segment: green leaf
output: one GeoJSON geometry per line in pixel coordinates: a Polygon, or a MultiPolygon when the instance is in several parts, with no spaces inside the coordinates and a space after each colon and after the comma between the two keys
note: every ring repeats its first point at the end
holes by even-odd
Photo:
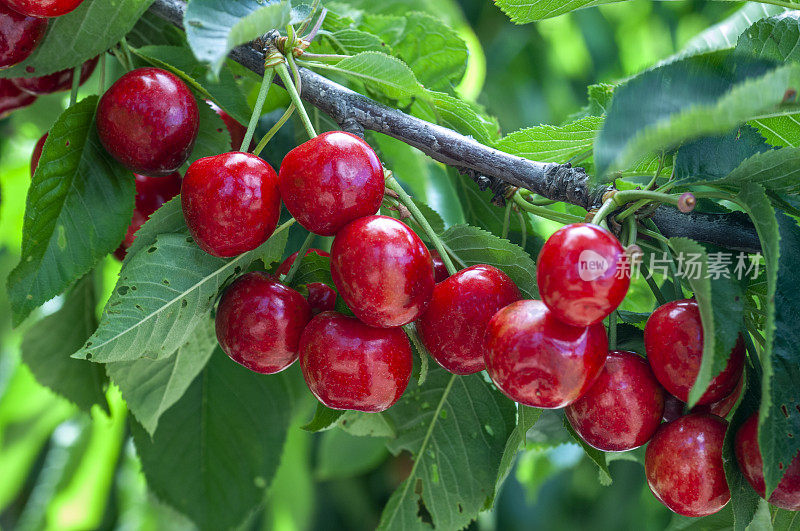
{"type": "Polygon", "coordinates": [[[372,470],[382,463],[389,454],[383,440],[371,437],[358,437],[338,429],[334,429],[323,433],[320,439],[317,455],[317,466],[315,472],[317,479],[323,481],[348,478],[360,475],[372,470]]]}
{"type": "Polygon", "coordinates": [[[800,512],[796,511],[789,511],[770,506],[771,519],[774,531],[800,531],[800,512]]]}
{"type": "Polygon", "coordinates": [[[118,163],[104,150],[97,136],[94,119],[98,98],[93,95],[65,111],[52,127],[27,197],[23,230],[22,252],[19,265],[9,275],[7,283],[15,325],[20,323],[35,308],[64,291],[72,282],[86,274],[105,256],[119,245],[131,220],[135,192],[133,174],[118,163]]]}
{"type": "Polygon", "coordinates": [[[800,147],[800,113],[790,113],[783,116],[770,117],[750,121],[750,124],[757,129],[770,145],[778,147],[800,147]]]}
{"type": "Polygon", "coordinates": [[[488,264],[499,268],[509,275],[526,298],[537,298],[538,292],[536,285],[535,273],[536,269],[535,263],[527,253],[518,246],[478,228],[466,225],[458,225],[448,229],[442,236],[443,243],[461,260],[455,262],[464,267],[480,264],[488,264]]]}
{"type": "Polygon", "coordinates": [[[305,256],[302,260],[291,282],[291,287],[296,287],[313,283],[322,283],[335,288],[330,271],[330,258],[321,256],[315,253],[312,253],[305,256]]]}
{"type": "Polygon", "coordinates": [[[587,444],[574,430],[565,415],[563,418],[563,425],[569,435],[584,451],[586,455],[598,468],[599,480],[602,485],[609,486],[612,484],[612,480],[605,453],[587,444]]]}
{"type": "Polygon", "coordinates": [[[412,114],[418,117],[454,130],[464,135],[472,137],[479,142],[488,145],[494,143],[498,139],[500,127],[496,119],[489,116],[484,109],[476,104],[465,101],[441,92],[427,91],[427,98],[423,101],[416,101],[412,107],[412,114]]]}
{"type": "Polygon", "coordinates": [[[780,62],[800,60],[800,21],[800,13],[796,11],[788,11],[781,14],[757,21],[748,27],[741,35],[736,45],[737,51],[780,62]]]}
{"type": "Polygon", "coordinates": [[[119,388],[131,412],[146,431],[152,436],[156,430],[160,416],[181,398],[197,375],[203,370],[217,345],[213,322],[208,320],[198,324],[187,342],[168,358],[156,360],[143,358],[135,361],[110,363],[106,364],[106,370],[110,378],[119,388]]]}
{"type": "Polygon", "coordinates": [[[506,443],[499,468],[496,484],[498,489],[503,482],[511,470],[515,457],[520,449],[526,442],[526,435],[530,429],[534,426],[541,416],[542,410],[521,404],[517,404],[517,422],[506,443]]]}
{"type": "Polygon", "coordinates": [[[708,252],[704,246],[687,238],[670,238],[670,246],[678,257],[682,257],[683,275],[691,287],[698,304],[703,330],[703,352],[701,365],[695,382],[689,394],[688,407],[693,407],[706,391],[712,379],[724,370],[742,327],[744,303],[743,288],[732,272],[727,273],[731,278],[720,277],[714,279],[715,273],[709,263],[716,261],[719,265],[724,255],[728,254],[721,251],[717,254],[708,252]],[[697,268],[690,267],[690,262],[697,264],[697,268]]]}
{"type": "Polygon", "coordinates": [[[563,0],[554,2],[546,0],[496,0],[495,3],[515,24],[524,24],[564,14],[579,9],[587,8],[609,3],[613,3],[622,0],[563,0]]]}
{"type": "Polygon", "coordinates": [[[150,247],[142,248],[123,265],[119,280],[104,310],[98,330],[75,356],[102,363],[150,358],[155,359],[167,357],[187,342],[194,329],[210,313],[220,289],[230,278],[246,270],[254,260],[264,257],[265,249],[269,249],[269,262],[276,261],[281,257],[286,240],[288,226],[284,223],[262,247],[230,259],[213,257],[200,249],[186,232],[161,234],[150,247]]]}
{"type": "Polygon", "coordinates": [[[302,426],[302,429],[311,432],[317,432],[327,430],[335,426],[338,419],[344,414],[344,410],[334,410],[327,407],[321,403],[317,403],[315,414],[312,420],[306,424],[302,426]]]}
{"type": "Polygon", "coordinates": [[[762,136],[754,129],[747,124],[721,136],[703,138],[685,145],[680,148],[675,159],[674,172],[675,178],[685,183],[713,182],[725,178],[744,161],[754,155],[771,149],[762,136]]]}
{"type": "Polygon", "coordinates": [[[389,449],[396,454],[404,450],[412,453],[415,460],[409,476],[392,495],[382,514],[379,529],[414,529],[424,527],[419,517],[420,504],[429,512],[434,527],[441,529],[462,529],[475,519],[493,492],[506,443],[515,425],[514,404],[485,382],[480,375],[454,376],[439,368],[432,368],[424,386],[407,390],[402,399],[385,413],[397,425],[398,437],[388,443],[389,449]]]}
{"type": "Polygon", "coordinates": [[[27,60],[6,70],[0,71],[0,77],[12,78],[41,76],[76,66],[103,53],[119,41],[134,25],[154,0],[86,0],[76,9],[67,15],[49,19],[49,28],[45,37],[27,60]]]}
{"type": "Polygon", "coordinates": [[[370,437],[393,438],[397,436],[396,429],[391,420],[385,413],[369,413],[357,411],[347,411],[339,418],[337,423],[338,427],[354,436],[363,437],[370,437]]]}
{"type": "Polygon", "coordinates": [[[221,350],[217,350],[206,368],[195,380],[180,400],[164,414],[152,439],[138,423],[132,423],[132,433],[149,488],[161,499],[187,515],[202,529],[227,529],[241,524],[256,507],[263,503],[265,493],[278,467],[290,419],[291,407],[288,388],[282,375],[267,377],[250,371],[230,360],[221,350]]]}
{"type": "Polygon", "coordinates": [[[228,0],[221,2],[214,0],[191,0],[184,15],[184,25],[189,43],[198,60],[210,64],[213,71],[218,74],[228,54],[234,47],[251,41],[273,29],[282,29],[292,21],[291,4],[287,1],[270,0],[263,2],[248,0],[228,0]]]}
{"type": "Polygon", "coordinates": [[[96,299],[93,275],[90,274],[78,281],[65,297],[63,306],[56,312],[38,321],[25,332],[22,344],[22,360],[27,364],[37,381],[72,402],[85,411],[89,412],[96,403],[108,411],[104,390],[106,379],[101,366],[85,361],[70,358],[71,354],[80,348],[97,326],[97,320],[95,315],[96,299]]]}
{"type": "Polygon", "coordinates": [[[589,116],[561,126],[542,125],[514,132],[501,139],[496,145],[497,149],[511,154],[538,161],[565,163],[577,155],[591,149],[595,138],[601,129],[604,119],[598,116],[589,116]]]}
{"type": "MultiPolygon", "coordinates": [[[[346,28],[328,33],[321,33],[319,40],[327,39],[330,43],[332,52],[348,55],[353,55],[367,51],[373,51],[391,54],[391,47],[379,37],[368,32],[350,28],[346,28]]],[[[312,53],[325,53],[325,49],[319,49],[324,47],[320,45],[319,41],[315,41],[309,49],[312,53]]],[[[326,26],[328,22],[328,18],[326,18],[326,26]]]]}
{"type": "Polygon", "coordinates": [[[136,238],[127,253],[123,264],[126,264],[143,249],[151,247],[156,241],[158,235],[170,233],[184,233],[188,230],[185,221],[182,209],[180,196],[177,196],[166,203],[155,212],[136,233],[136,238]]]}
{"type": "Polygon", "coordinates": [[[188,165],[201,158],[214,156],[231,151],[231,137],[227,127],[217,113],[203,100],[199,99],[197,102],[199,113],[199,129],[198,136],[193,149],[187,161],[183,167],[188,169],[188,165]]]}
{"type": "Polygon", "coordinates": [[[782,149],[772,150],[757,154],[744,161],[725,178],[715,182],[714,184],[740,186],[748,182],[759,184],[769,190],[781,194],[795,194],[800,192],[800,148],[784,148],[782,149]]]}

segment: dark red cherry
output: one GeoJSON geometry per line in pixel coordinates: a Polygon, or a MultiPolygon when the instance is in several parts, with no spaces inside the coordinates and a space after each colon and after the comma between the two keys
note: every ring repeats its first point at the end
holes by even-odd
{"type": "Polygon", "coordinates": [[[16,11],[32,17],[58,17],[66,14],[77,8],[84,0],[1,0],[11,8],[16,11]]]}
{"type": "MultiPolygon", "coordinates": [[[[703,330],[697,302],[693,300],[679,300],[666,303],[655,310],[646,323],[644,335],[645,347],[648,359],[655,375],[663,386],[680,400],[686,402],[701,366],[703,347],[703,330]]],[[[743,339],[740,335],[731,353],[726,368],[712,380],[708,389],[697,404],[707,404],[718,401],[727,396],[733,391],[742,375],[744,360],[744,346],[743,339]]]]}
{"type": "MultiPolygon", "coordinates": [[[[323,283],[306,283],[308,293],[307,299],[314,315],[325,311],[331,311],[335,309],[337,293],[333,288],[323,283]]],[[[284,275],[289,272],[298,254],[296,251],[286,259],[276,270],[276,275],[284,275]]],[[[305,256],[314,253],[320,256],[327,257],[331,255],[324,251],[312,248],[307,250],[305,256]]]]}
{"type": "Polygon", "coordinates": [[[124,165],[136,173],[154,176],[169,175],[185,163],[193,149],[199,128],[199,113],[195,99],[191,91],[178,77],[167,71],[148,67],[131,71],[124,75],[111,86],[101,98],[97,112],[97,128],[101,142],[108,152],[124,165]]]}
{"type": "Polygon", "coordinates": [[[672,422],[685,414],[685,408],[686,404],[671,394],[667,392],[665,398],[665,406],[662,420],[665,422],[672,422]]]}
{"type": "Polygon", "coordinates": [[[46,19],[27,16],[10,8],[10,2],[0,2],[0,70],[19,63],[28,58],[40,42],[46,31],[48,23],[46,19]]]}
{"type": "Polygon", "coordinates": [[[236,362],[256,372],[267,374],[280,372],[292,364],[298,357],[301,334],[312,317],[309,305],[300,294],[263,273],[253,272],[239,277],[224,293],[220,301],[215,320],[217,338],[223,350],[236,362]]]}
{"type": "MultiPolygon", "coordinates": [[[[39,77],[27,78],[17,78],[12,80],[17,87],[24,91],[34,95],[44,95],[71,89],[74,76],[74,69],[67,69],[48,75],[39,77]]],[[[81,86],[93,74],[98,62],[98,58],[94,58],[84,63],[81,68],[80,82],[81,86]]]]}
{"type": "Polygon", "coordinates": [[[433,263],[434,271],[434,278],[436,283],[442,282],[450,276],[445,264],[439,253],[436,249],[429,249],[433,263]]]}
{"type": "Polygon", "coordinates": [[[127,230],[124,240],[114,254],[119,260],[123,260],[128,250],[133,243],[136,233],[155,211],[159,209],[162,205],[179,194],[181,190],[181,175],[176,172],[164,177],[151,177],[135,174],[136,195],[132,221],[127,230]]]}
{"type": "Polygon", "coordinates": [[[539,254],[537,265],[537,280],[541,299],[559,319],[575,326],[587,326],[601,321],[619,306],[627,293],[630,283],[630,277],[623,247],[614,235],[596,224],[578,223],[563,227],[557,231],[546,241],[539,254]]]}
{"type": "MultiPolygon", "coordinates": [[[[740,428],[735,437],[735,452],[741,471],[754,490],[764,499],[766,488],[763,470],[763,463],[758,441],[758,413],[754,413],[740,428]]],[[[767,502],[777,507],[791,511],[800,511],[800,455],[795,455],[778,485],[767,502]]]]}
{"type": "Polygon", "coordinates": [[[45,133],[37,142],[34,147],[31,157],[31,164],[30,168],[31,178],[34,175],[36,170],[43,151],[43,148],[49,133],[45,133]]]}
{"type": "MultiPolygon", "coordinates": [[[[225,124],[231,138],[231,149],[235,151],[239,150],[246,134],[247,128],[232,117],[213,102],[207,99],[207,104],[212,108],[225,124]]],[[[250,150],[252,151],[255,147],[255,143],[251,141],[250,150]]]]}
{"type": "Polygon", "coordinates": [[[325,133],[300,145],[288,153],[281,164],[279,175],[280,188],[284,203],[289,211],[302,226],[314,233],[327,236],[332,236],[348,223],[356,219],[376,213],[381,204],[385,187],[383,169],[377,155],[364,140],[345,132],[334,131],[325,133]]]}
{"type": "Polygon", "coordinates": [[[310,390],[328,408],[356,410],[371,412],[383,411],[396,403],[408,385],[412,369],[412,351],[405,333],[399,328],[384,329],[371,327],[352,317],[348,317],[334,312],[323,312],[312,319],[303,332],[300,342],[300,364],[304,378],[310,390]]]}
{"type": "Polygon", "coordinates": [[[600,323],[586,327],[574,327],[559,320],[540,300],[522,300],[511,304],[497,312],[489,322],[487,329],[487,348],[485,354],[486,369],[490,377],[501,391],[513,400],[533,407],[548,408],[561,408],[579,399],[595,381],[603,368],[608,352],[608,344],[605,328],[600,323]]]}
{"type": "Polygon", "coordinates": [[[742,374],[736,387],[730,394],[716,402],[708,404],[697,405],[690,411],[694,413],[709,413],[724,418],[731,412],[743,392],[744,382],[744,377],[742,374]]]}
{"type": "Polygon", "coordinates": [[[36,100],[36,97],[22,91],[8,79],[0,79],[0,120],[15,110],[29,106],[36,100]]]}
{"type": "Polygon", "coordinates": [[[648,445],[645,456],[645,468],[647,480],[653,494],[669,509],[684,516],[697,517],[713,514],[722,509],[730,499],[730,493],[723,468],[722,448],[727,425],[726,421],[713,415],[703,414],[689,414],[660,427],[648,445]]]}
{"type": "Polygon", "coordinates": [[[509,277],[497,268],[487,265],[476,265],[460,271],[435,286],[429,307],[416,323],[421,340],[436,361],[447,370],[455,374],[471,374],[485,369],[484,354],[486,347],[486,329],[489,321],[498,310],[520,299],[519,289],[509,277]]]}
{"type": "Polygon", "coordinates": [[[598,378],[583,396],[565,408],[566,417],[579,436],[591,446],[603,451],[624,451],[636,448],[650,440],[661,423],[664,408],[665,392],[654,376],[646,360],[635,353],[623,351],[611,351],[608,355],[605,365],[598,378]]]}
{"type": "Polygon", "coordinates": [[[401,326],[417,319],[427,307],[432,295],[434,284],[433,269],[430,254],[420,238],[405,224],[393,218],[384,216],[369,216],[355,220],[340,230],[334,240],[331,252],[331,270],[333,281],[347,305],[359,319],[372,326],[381,327],[401,326]]]}
{"type": "Polygon", "coordinates": [[[231,152],[197,160],[189,168],[184,178],[181,197],[184,215],[192,236],[200,247],[211,255],[222,257],[231,257],[254,249],[266,241],[275,230],[280,214],[280,198],[275,171],[266,162],[254,155],[240,152],[231,152]]]}

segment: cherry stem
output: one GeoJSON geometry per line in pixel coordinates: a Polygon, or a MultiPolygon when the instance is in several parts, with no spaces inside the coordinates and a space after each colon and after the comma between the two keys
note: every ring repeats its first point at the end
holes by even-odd
{"type": "Polygon", "coordinates": [[[310,232],[309,233],[298,252],[296,257],[290,269],[282,281],[289,286],[298,269],[306,253],[310,247],[316,235],[310,232]]]}
{"type": "MultiPolygon", "coordinates": [[[[682,299],[683,297],[682,282],[678,274],[677,268],[675,266],[675,259],[669,246],[669,242],[666,238],[658,240],[664,254],[669,256],[670,259],[669,264],[668,263],[673,282],[673,288],[677,299],[682,299]]],[[[656,225],[651,219],[646,219],[642,221],[644,225],[648,227],[652,232],[660,234],[656,225]]]]}
{"type": "Polygon", "coordinates": [[[385,180],[386,187],[393,191],[397,194],[400,201],[409,211],[433,243],[436,249],[439,253],[448,271],[451,275],[455,274],[457,271],[440,237],[433,229],[425,217],[408,194],[402,187],[389,170],[385,170],[386,182],[385,180]]]}
{"type": "Polygon", "coordinates": [[[520,228],[522,236],[521,241],[521,248],[525,249],[527,241],[527,225],[524,214],[519,209],[515,209],[520,224],[520,228]]]}
{"type": "Polygon", "coordinates": [[[101,54],[100,61],[100,66],[99,89],[99,93],[101,94],[105,92],[106,72],[106,67],[107,67],[106,63],[107,53],[105,52],[101,54]]]}
{"type": "Polygon", "coordinates": [[[74,105],[77,101],[78,93],[80,82],[82,66],[78,65],[73,71],[73,77],[71,90],[69,104],[70,107],[74,105]]]}
{"type": "Polygon", "coordinates": [[[567,224],[582,222],[584,218],[567,213],[557,212],[542,206],[538,206],[530,203],[524,199],[519,190],[514,195],[514,202],[523,210],[548,220],[560,223],[567,224]]]}
{"type": "Polygon", "coordinates": [[[423,385],[426,379],[428,371],[428,352],[426,348],[422,343],[419,337],[415,326],[412,322],[402,327],[413,344],[418,354],[420,361],[420,370],[418,378],[418,384],[419,386],[423,385]]]}
{"type": "Polygon", "coordinates": [[[133,62],[129,47],[126,38],[122,37],[120,41],[120,45],[125,59],[125,66],[128,71],[133,70],[133,62]]]}
{"type": "Polygon", "coordinates": [[[501,236],[504,239],[508,239],[508,237],[510,226],[510,220],[511,208],[513,203],[510,201],[508,201],[506,206],[503,226],[501,236]]]}
{"type": "Polygon", "coordinates": [[[282,63],[274,67],[280,77],[292,101],[297,109],[304,126],[310,138],[315,138],[317,134],[304,107],[301,99],[288,70],[286,65],[282,63]]]}
{"type": "Polygon", "coordinates": [[[264,104],[273,80],[275,73],[273,69],[269,69],[265,72],[258,96],[247,130],[240,147],[238,151],[247,152],[251,143],[261,115],[264,104]]]}
{"type": "Polygon", "coordinates": [[[618,206],[615,202],[613,197],[608,199],[607,199],[593,217],[591,222],[598,225],[618,206]]]}
{"type": "Polygon", "coordinates": [[[647,283],[654,295],[657,301],[659,306],[663,305],[667,303],[666,299],[655,280],[649,273],[648,268],[642,262],[639,267],[647,283]]]}
{"type": "Polygon", "coordinates": [[[609,315],[608,336],[609,350],[616,350],[617,344],[617,311],[615,310],[609,315]]]}
{"type": "Polygon", "coordinates": [[[629,246],[635,244],[638,236],[638,225],[635,217],[629,217],[627,225],[628,229],[626,240],[626,245],[629,246]]]}
{"type": "Polygon", "coordinates": [[[266,133],[253,152],[257,157],[261,153],[268,143],[289,119],[296,108],[293,103],[290,105],[282,116],[270,130],[266,133]]]}

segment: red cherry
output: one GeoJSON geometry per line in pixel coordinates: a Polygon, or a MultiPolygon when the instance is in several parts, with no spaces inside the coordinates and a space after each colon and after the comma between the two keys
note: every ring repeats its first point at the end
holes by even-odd
{"type": "Polygon", "coordinates": [[[603,368],[608,352],[608,344],[605,329],[600,323],[586,327],[575,327],[562,322],[539,300],[522,300],[511,304],[497,312],[489,322],[487,329],[488,345],[485,354],[487,372],[499,389],[513,400],[533,407],[556,408],[564,407],[580,398],[594,382],[603,368]]]}
{"type": "Polygon", "coordinates": [[[38,166],[38,164],[42,154],[44,145],[49,133],[45,133],[36,143],[31,156],[31,164],[30,169],[31,177],[33,177],[38,166]]]}
{"type": "Polygon", "coordinates": [[[199,112],[192,92],[176,75],[157,68],[140,68],[124,75],[112,85],[100,100],[97,112],[97,126],[100,139],[107,151],[124,165],[136,173],[154,176],[164,176],[176,171],[190,157],[199,129],[199,112]]]}
{"type": "Polygon", "coordinates": [[[744,383],[744,377],[742,374],[736,387],[730,394],[716,402],[708,404],[697,405],[690,411],[694,413],[709,413],[724,418],[732,411],[743,391],[744,383]]]}
{"type": "Polygon", "coordinates": [[[403,325],[415,320],[425,311],[432,295],[434,285],[433,270],[430,254],[420,238],[405,224],[393,218],[384,216],[369,216],[355,220],[340,230],[334,240],[331,252],[331,271],[334,283],[344,300],[357,317],[367,324],[378,327],[391,327],[403,325]]]}
{"type": "Polygon", "coordinates": [[[283,160],[279,172],[280,193],[288,210],[303,227],[314,233],[326,236],[332,236],[348,223],[359,218],[375,214],[381,204],[385,187],[383,169],[377,155],[365,141],[348,133],[336,131],[322,134],[291,150],[283,160]]]}
{"type": "Polygon", "coordinates": [[[601,321],[619,306],[627,293],[630,283],[628,271],[625,265],[625,251],[615,236],[608,231],[594,224],[578,223],[562,227],[549,238],[540,251],[537,264],[537,281],[542,300],[562,321],[575,326],[587,326],[601,321]]]}
{"type": "Polygon", "coordinates": [[[417,322],[417,329],[423,343],[437,362],[447,370],[455,374],[471,374],[483,370],[485,366],[483,354],[486,349],[486,329],[489,321],[498,310],[520,299],[519,289],[508,276],[497,268],[487,265],[476,265],[460,271],[435,286],[430,304],[417,322]]]}
{"type": "Polygon", "coordinates": [[[435,282],[439,283],[447,279],[450,275],[442,258],[438,251],[435,249],[429,249],[433,263],[434,270],[434,274],[435,282]]]}
{"type": "Polygon", "coordinates": [[[625,451],[639,447],[651,439],[661,422],[664,409],[665,392],[654,376],[646,360],[635,353],[623,351],[611,351],[608,355],[605,365],[598,378],[582,397],[565,408],[565,414],[571,425],[581,438],[591,446],[603,451],[625,451]]]}
{"type": "Polygon", "coordinates": [[[238,152],[231,152],[197,160],[189,168],[184,178],[182,190],[182,205],[187,224],[194,239],[201,248],[210,254],[221,257],[231,257],[254,249],[267,240],[273,233],[279,220],[281,199],[278,190],[276,173],[266,162],[254,155],[238,152]]]}
{"type": "MultiPolygon", "coordinates": [[[[71,89],[74,75],[74,69],[67,69],[48,75],[39,77],[27,78],[17,78],[12,80],[15,85],[22,90],[30,94],[37,95],[44,95],[71,89]]],[[[87,81],[94,71],[98,62],[98,57],[85,62],[81,67],[80,84],[82,85],[87,81]]]]}
{"type": "Polygon", "coordinates": [[[84,0],[1,0],[11,8],[16,11],[32,17],[58,17],[66,14],[77,8],[84,0]]]}
{"type": "MultiPolygon", "coordinates": [[[[307,299],[314,315],[325,311],[331,311],[335,309],[337,293],[333,288],[323,283],[308,283],[306,286],[308,293],[307,299]]],[[[276,270],[276,275],[284,275],[289,272],[298,254],[296,251],[286,259],[276,270]]],[[[304,256],[314,253],[324,257],[329,257],[330,253],[314,248],[308,250],[304,256]]]]}
{"type": "Polygon", "coordinates": [[[155,211],[168,201],[179,194],[181,190],[181,178],[180,173],[176,172],[165,177],[151,177],[135,174],[136,197],[132,220],[128,228],[124,239],[114,254],[119,260],[123,260],[128,250],[134,242],[136,233],[155,211]]]}
{"type": "MultiPolygon", "coordinates": [[[[695,300],[680,300],[667,303],[656,309],[646,323],[644,337],[646,353],[654,373],[661,384],[681,401],[687,402],[690,390],[696,379],[701,365],[703,348],[703,330],[698,305],[695,300]]],[[[708,389],[697,404],[707,404],[718,401],[727,396],[733,391],[743,373],[744,357],[744,346],[743,339],[740,335],[731,353],[726,368],[712,380],[708,389]]]]}
{"type": "Polygon", "coordinates": [[[0,70],[19,63],[28,58],[40,42],[46,31],[48,24],[46,19],[27,16],[16,11],[7,6],[11,2],[0,2],[0,70]]]}
{"type": "MultiPolygon", "coordinates": [[[[210,100],[206,100],[206,103],[212,108],[225,124],[231,138],[231,149],[235,151],[239,150],[246,134],[247,128],[210,100]]],[[[250,151],[254,149],[256,144],[251,140],[250,151]]]]}
{"type": "MultiPolygon", "coordinates": [[[[766,488],[763,470],[763,463],[758,441],[758,413],[753,413],[740,428],[735,437],[735,453],[741,470],[746,479],[761,497],[765,497],[766,488]]],[[[777,507],[792,511],[800,511],[800,456],[796,455],[784,473],[783,477],[767,502],[777,507]]]]}
{"type": "Polygon", "coordinates": [[[689,517],[706,516],[720,511],[730,500],[730,493],[723,470],[722,447],[727,425],[726,421],[716,416],[704,414],[689,414],[660,427],[648,445],[645,455],[645,471],[651,491],[664,505],[674,512],[689,517]]]}
{"type": "Polygon", "coordinates": [[[348,317],[334,312],[324,312],[314,317],[303,332],[300,342],[300,364],[304,378],[311,392],[327,407],[335,409],[347,409],[371,412],[383,411],[396,403],[408,385],[412,369],[412,351],[406,335],[400,328],[383,329],[371,327],[352,317],[348,317]]]}
{"type": "Polygon", "coordinates": [[[686,404],[670,393],[666,393],[664,411],[662,419],[665,422],[671,422],[683,416],[686,404]]]}
{"type": "Polygon", "coordinates": [[[300,294],[263,273],[253,272],[239,277],[224,293],[220,301],[215,321],[217,338],[223,350],[236,362],[256,372],[267,374],[273,374],[284,370],[297,359],[301,334],[313,315],[308,304],[300,294]]]}
{"type": "Polygon", "coordinates": [[[0,119],[4,118],[13,111],[31,105],[36,99],[36,97],[21,91],[18,87],[16,87],[10,79],[0,79],[0,119]]]}

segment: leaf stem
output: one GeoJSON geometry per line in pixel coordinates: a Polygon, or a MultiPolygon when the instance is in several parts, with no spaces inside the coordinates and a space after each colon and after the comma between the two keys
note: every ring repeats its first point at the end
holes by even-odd
{"type": "Polygon", "coordinates": [[[285,64],[279,64],[274,67],[277,73],[281,79],[292,101],[297,109],[306,130],[310,138],[315,138],[317,134],[304,107],[299,94],[296,89],[293,81],[285,64]]]}
{"type": "Polygon", "coordinates": [[[80,82],[82,66],[80,65],[75,67],[73,71],[73,77],[71,90],[69,104],[70,107],[74,105],[77,101],[78,93],[80,82]]]}
{"type": "Polygon", "coordinates": [[[514,195],[514,202],[523,210],[530,213],[551,221],[566,224],[578,223],[583,221],[583,218],[571,214],[554,211],[545,207],[532,204],[525,200],[518,190],[514,195]]]}
{"type": "Polygon", "coordinates": [[[275,74],[274,69],[268,69],[264,75],[258,96],[247,130],[240,147],[238,151],[247,152],[253,138],[265,102],[275,74]]]}
{"type": "Polygon", "coordinates": [[[274,126],[266,133],[253,152],[257,157],[261,153],[268,143],[289,119],[296,108],[294,104],[290,104],[286,111],[274,126]]]}
{"type": "Polygon", "coordinates": [[[305,52],[300,56],[306,59],[313,61],[330,62],[337,62],[346,59],[351,58],[351,55],[335,54],[319,54],[309,53],[305,52]]]}
{"type": "Polygon", "coordinates": [[[306,253],[307,252],[316,236],[314,233],[309,232],[309,233],[297,253],[297,255],[289,271],[284,277],[283,281],[286,285],[290,284],[298,269],[306,253]]]}

